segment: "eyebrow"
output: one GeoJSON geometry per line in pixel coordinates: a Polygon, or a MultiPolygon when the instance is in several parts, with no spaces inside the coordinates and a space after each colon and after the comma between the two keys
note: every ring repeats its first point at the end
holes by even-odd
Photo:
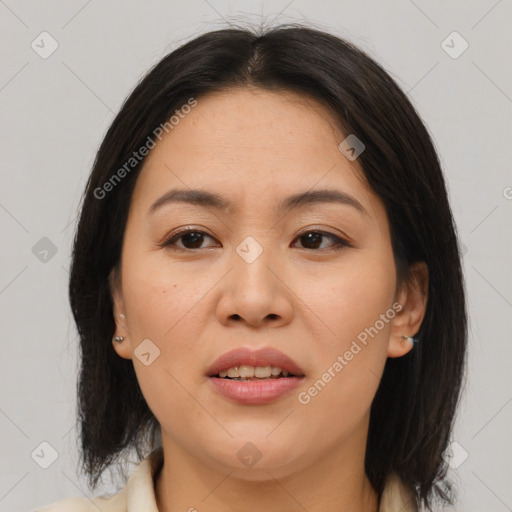
{"type": "MultiPolygon", "coordinates": [[[[233,210],[233,206],[229,201],[217,194],[199,189],[175,189],[170,190],[154,202],[148,210],[147,214],[150,215],[165,205],[176,203],[186,203],[221,211],[233,210]]],[[[287,212],[293,209],[303,207],[307,205],[323,203],[337,203],[351,206],[358,210],[361,214],[368,214],[366,210],[360,202],[353,197],[344,192],[333,189],[321,189],[308,191],[292,195],[284,199],[278,206],[279,211],[287,212]]]]}

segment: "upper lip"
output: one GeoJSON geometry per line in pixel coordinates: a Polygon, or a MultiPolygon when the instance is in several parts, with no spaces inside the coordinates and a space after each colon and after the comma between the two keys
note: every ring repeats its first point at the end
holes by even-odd
{"type": "Polygon", "coordinates": [[[215,376],[222,370],[226,370],[231,367],[243,365],[258,367],[270,366],[279,367],[283,370],[287,370],[291,374],[298,376],[303,376],[304,374],[301,368],[289,357],[275,348],[269,347],[260,348],[256,350],[244,347],[241,347],[227,352],[222,355],[211,365],[207,371],[207,376],[215,376]]]}

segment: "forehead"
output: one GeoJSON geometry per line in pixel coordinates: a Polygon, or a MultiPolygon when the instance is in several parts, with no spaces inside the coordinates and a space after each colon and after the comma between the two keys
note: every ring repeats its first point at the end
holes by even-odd
{"type": "MultiPolygon", "coordinates": [[[[309,138],[312,145],[316,142],[320,131],[324,135],[329,132],[333,139],[340,132],[335,117],[328,107],[311,97],[287,90],[274,91],[253,87],[245,87],[210,93],[198,99],[198,103],[186,118],[190,121],[186,127],[195,129],[197,135],[216,143],[229,142],[229,136],[236,132],[236,139],[242,141],[248,146],[259,143],[274,144],[293,144],[295,140],[309,138]],[[256,136],[258,140],[252,140],[256,136]]],[[[173,134],[186,135],[179,125],[173,130],[173,134]]],[[[182,129],[186,123],[180,123],[182,129]]]]}
{"type": "Polygon", "coordinates": [[[348,161],[338,149],[340,142],[345,138],[334,115],[325,105],[309,97],[290,91],[269,91],[256,88],[243,88],[211,93],[197,99],[197,105],[173,119],[180,119],[148,155],[138,180],[134,197],[159,195],[178,185],[182,188],[207,188],[213,192],[245,198],[251,196],[265,197],[289,195],[314,188],[340,187],[346,192],[359,197],[361,203],[370,191],[365,182],[362,171],[357,163],[348,161]]]}

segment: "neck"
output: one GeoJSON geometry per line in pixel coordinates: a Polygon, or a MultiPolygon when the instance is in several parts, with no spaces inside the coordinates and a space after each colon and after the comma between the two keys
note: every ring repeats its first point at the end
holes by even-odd
{"type": "Polygon", "coordinates": [[[159,512],[198,511],[206,509],[210,512],[259,512],[263,510],[270,512],[286,510],[292,512],[320,512],[342,510],[346,512],[377,512],[379,505],[378,495],[371,485],[364,471],[364,461],[365,439],[349,439],[341,446],[317,457],[315,462],[298,471],[290,470],[282,474],[275,470],[261,469],[249,477],[242,477],[231,468],[220,471],[204,464],[189,454],[162,432],[162,442],[164,454],[164,465],[156,478],[155,493],[159,512]],[[363,441],[354,451],[354,441],[363,441]]]}

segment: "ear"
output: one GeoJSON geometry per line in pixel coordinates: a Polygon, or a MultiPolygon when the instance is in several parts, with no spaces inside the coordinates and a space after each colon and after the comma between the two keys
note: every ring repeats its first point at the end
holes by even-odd
{"type": "Polygon", "coordinates": [[[121,285],[120,273],[116,267],[111,270],[109,277],[109,286],[112,298],[113,308],[113,313],[116,326],[113,339],[112,341],[114,349],[120,357],[127,359],[132,359],[132,351],[129,339],[129,334],[126,321],[123,295],[121,285]],[[120,337],[125,338],[121,341],[116,341],[114,337],[120,337]]]}
{"type": "Polygon", "coordinates": [[[388,348],[388,357],[400,357],[408,353],[413,347],[413,343],[402,336],[411,338],[418,332],[420,328],[425,315],[428,297],[428,283],[429,277],[428,268],[425,262],[418,262],[413,264],[409,268],[409,274],[407,278],[400,287],[397,293],[396,300],[402,306],[393,319],[388,348]]]}

